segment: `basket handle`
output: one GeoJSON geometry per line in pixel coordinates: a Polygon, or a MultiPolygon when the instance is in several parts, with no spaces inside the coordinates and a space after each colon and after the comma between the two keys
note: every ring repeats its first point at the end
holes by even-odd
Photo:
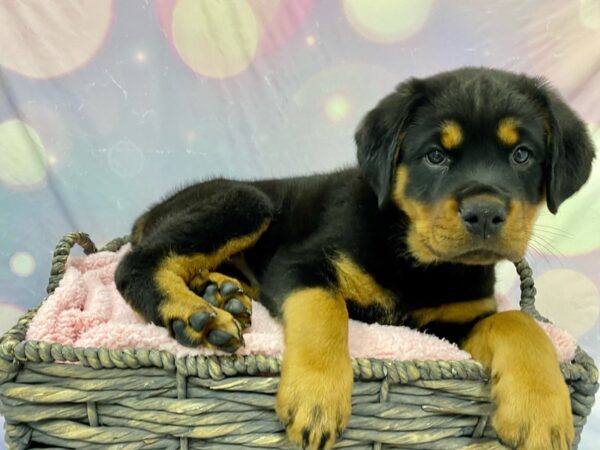
{"type": "Polygon", "coordinates": [[[542,316],[535,307],[535,296],[537,292],[533,278],[533,272],[527,261],[524,258],[514,264],[520,278],[520,302],[519,302],[521,310],[527,313],[536,319],[545,322],[549,322],[549,320],[542,316]]]}
{"type": "Polygon", "coordinates": [[[47,288],[47,293],[49,294],[53,293],[63,276],[66,270],[66,262],[73,247],[77,244],[82,247],[85,254],[88,255],[97,252],[96,246],[87,233],[79,232],[73,232],[65,235],[57,244],[53,254],[51,271],[47,288]]]}
{"type": "Polygon", "coordinates": [[[109,242],[105,245],[98,249],[87,233],[79,232],[72,232],[65,235],[57,244],[53,254],[51,271],[47,288],[47,293],[52,294],[58,285],[66,270],[66,263],[72,249],[76,244],[81,247],[86,255],[90,255],[99,251],[107,251],[116,252],[125,244],[129,242],[129,236],[118,237],[109,242]]]}

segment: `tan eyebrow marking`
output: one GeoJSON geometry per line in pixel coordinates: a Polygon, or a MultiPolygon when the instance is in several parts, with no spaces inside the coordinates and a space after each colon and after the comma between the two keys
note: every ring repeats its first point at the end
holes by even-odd
{"type": "Polygon", "coordinates": [[[463,132],[459,124],[454,121],[448,120],[441,123],[441,134],[440,138],[442,146],[447,150],[451,150],[456,148],[462,143],[463,139],[463,132]]]}
{"type": "Polygon", "coordinates": [[[497,130],[497,135],[499,139],[504,145],[511,146],[515,145],[519,140],[519,128],[518,130],[519,123],[517,119],[510,117],[502,119],[499,122],[497,130]]]}

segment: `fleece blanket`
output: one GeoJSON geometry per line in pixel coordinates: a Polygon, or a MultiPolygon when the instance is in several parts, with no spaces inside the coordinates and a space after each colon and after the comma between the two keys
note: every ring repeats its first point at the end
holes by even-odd
{"type": "MultiPolygon", "coordinates": [[[[47,298],[30,324],[27,334],[27,340],[43,341],[79,347],[102,347],[110,349],[139,348],[166,350],[178,356],[191,355],[204,355],[216,353],[207,349],[184,347],[171,338],[165,328],[145,323],[143,319],[132,310],[116,289],[114,281],[114,272],[119,261],[130,248],[125,245],[119,252],[101,252],[85,257],[73,257],[69,259],[64,277],[55,292],[47,298]]],[[[349,326],[349,344],[351,356],[357,358],[374,358],[404,360],[468,360],[471,356],[448,341],[401,326],[385,326],[377,324],[367,324],[351,320],[349,326]]],[[[275,356],[281,354],[284,346],[282,326],[259,303],[253,302],[252,325],[244,334],[245,346],[236,352],[243,355],[258,354],[275,356]]],[[[551,324],[540,323],[554,344],[561,361],[568,361],[573,358],[576,347],[576,340],[566,332],[551,324]]],[[[506,310],[511,308],[508,298],[498,297],[499,310],[506,310]]]]}

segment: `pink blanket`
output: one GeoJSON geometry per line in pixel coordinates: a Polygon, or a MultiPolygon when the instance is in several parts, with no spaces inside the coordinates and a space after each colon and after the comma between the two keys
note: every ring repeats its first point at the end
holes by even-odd
{"type": "MultiPolygon", "coordinates": [[[[56,291],[44,303],[31,323],[27,335],[28,340],[44,341],[79,347],[104,347],[110,349],[139,348],[166,350],[180,356],[192,354],[204,355],[214,352],[204,349],[188,348],[180,345],[161,327],[145,323],[128,305],[117,291],[113,278],[116,267],[121,257],[130,249],[126,246],[116,253],[102,252],[86,257],[70,258],[65,275],[56,291]]],[[[469,359],[470,355],[447,341],[404,327],[396,327],[350,321],[349,330],[349,344],[352,357],[363,358],[382,358],[400,360],[460,360],[469,359]]],[[[274,320],[263,306],[254,301],[252,317],[252,327],[245,331],[245,347],[238,350],[239,354],[281,355],[283,347],[283,334],[281,325],[274,320]]],[[[575,339],[565,332],[550,324],[541,324],[555,345],[561,361],[568,361],[573,358],[576,347],[575,339]]],[[[499,297],[499,310],[511,309],[508,300],[499,297]]]]}

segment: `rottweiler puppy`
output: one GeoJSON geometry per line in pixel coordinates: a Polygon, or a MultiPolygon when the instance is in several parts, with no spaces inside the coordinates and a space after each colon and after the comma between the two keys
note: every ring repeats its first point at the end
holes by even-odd
{"type": "Polygon", "coordinates": [[[494,296],[494,263],[504,259],[517,261],[524,255],[537,212],[545,202],[552,213],[587,181],[595,151],[582,121],[543,80],[494,69],[466,68],[403,82],[366,115],[356,131],[358,167],[327,174],[262,181],[211,180],[189,186],[152,207],[135,222],[132,233],[133,248],[117,268],[116,283],[124,298],[148,321],[166,327],[180,343],[190,346],[206,346],[232,353],[243,344],[242,329],[250,323],[251,296],[263,303],[285,326],[285,349],[276,409],[292,442],[309,449],[329,449],[347,425],[351,411],[352,368],[348,348],[348,318],[390,325],[409,325],[458,343],[491,371],[493,398],[498,405],[492,422],[501,440],[514,448],[532,450],[569,450],[574,435],[569,395],[553,346],[535,321],[519,311],[497,312],[494,296]]]}

